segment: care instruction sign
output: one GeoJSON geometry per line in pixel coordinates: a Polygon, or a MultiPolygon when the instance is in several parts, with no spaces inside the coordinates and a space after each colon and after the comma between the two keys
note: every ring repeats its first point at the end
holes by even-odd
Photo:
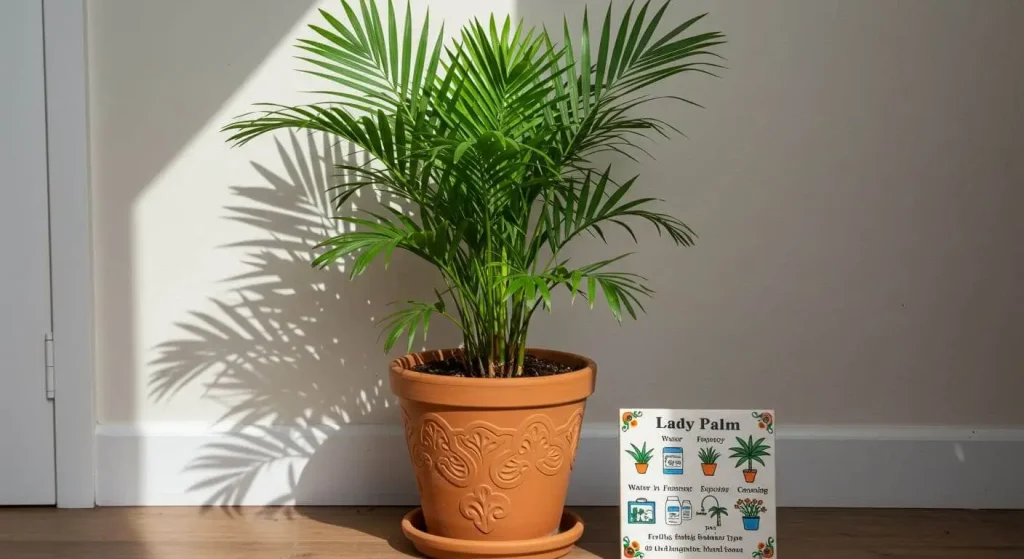
{"type": "Polygon", "coordinates": [[[775,463],[775,415],[773,410],[709,410],[621,409],[620,414],[620,517],[622,554],[628,559],[695,558],[777,558],[775,463]]]}

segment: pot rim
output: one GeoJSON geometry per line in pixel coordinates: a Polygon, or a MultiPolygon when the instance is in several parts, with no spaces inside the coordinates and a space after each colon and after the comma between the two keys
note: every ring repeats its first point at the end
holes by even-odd
{"type": "Polygon", "coordinates": [[[578,364],[579,368],[571,372],[539,377],[498,378],[456,377],[417,372],[407,368],[417,364],[450,356],[460,351],[457,347],[410,353],[391,361],[389,365],[392,391],[400,398],[456,407],[483,408],[541,407],[562,404],[584,400],[593,393],[597,368],[596,363],[592,359],[574,353],[538,348],[527,348],[528,354],[565,363],[578,364]]]}

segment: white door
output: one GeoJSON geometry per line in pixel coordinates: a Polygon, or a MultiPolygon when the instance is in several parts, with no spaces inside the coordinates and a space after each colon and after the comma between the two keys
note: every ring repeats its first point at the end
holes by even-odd
{"type": "Polygon", "coordinates": [[[0,314],[0,494],[0,505],[29,504],[55,504],[55,453],[53,403],[47,396],[46,337],[51,330],[47,161],[43,42],[42,0],[1,0],[0,5],[0,314]]]}

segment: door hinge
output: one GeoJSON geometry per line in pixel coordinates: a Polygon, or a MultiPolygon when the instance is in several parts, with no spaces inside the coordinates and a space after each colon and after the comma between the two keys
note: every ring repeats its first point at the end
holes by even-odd
{"type": "Polygon", "coordinates": [[[46,395],[47,399],[51,400],[55,399],[54,372],[54,342],[52,332],[48,332],[45,336],[45,381],[46,395]]]}

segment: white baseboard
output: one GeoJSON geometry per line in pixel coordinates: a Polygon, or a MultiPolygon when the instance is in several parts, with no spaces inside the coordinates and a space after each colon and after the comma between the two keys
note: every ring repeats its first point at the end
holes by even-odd
{"type": "MultiPolygon", "coordinates": [[[[241,433],[217,431],[189,424],[160,424],[143,426],[102,425],[97,428],[97,504],[102,506],[143,505],[261,505],[280,504],[327,505],[416,505],[418,500],[402,433],[398,425],[364,425],[313,429],[298,433],[286,428],[250,429],[241,433]]],[[[828,507],[986,508],[1024,508],[1024,478],[1018,471],[1024,460],[1024,429],[923,428],[884,426],[860,427],[782,426],[777,433],[777,484],[781,506],[828,507]]],[[[617,430],[614,424],[587,424],[582,433],[568,504],[617,506],[617,430]]]]}

